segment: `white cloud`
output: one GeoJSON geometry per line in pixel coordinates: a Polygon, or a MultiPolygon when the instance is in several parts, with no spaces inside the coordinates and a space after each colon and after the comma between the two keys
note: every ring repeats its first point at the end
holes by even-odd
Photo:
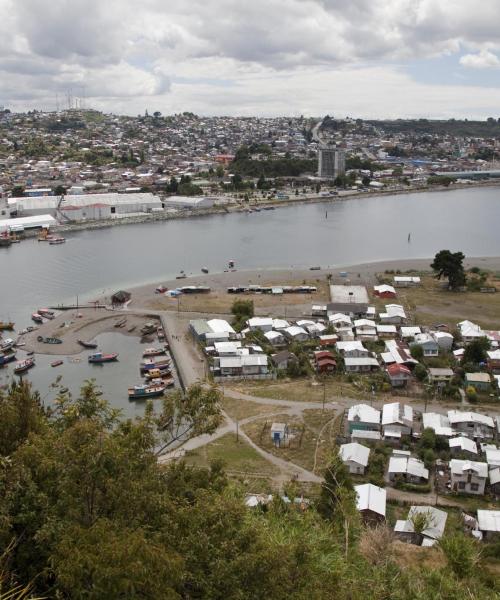
{"type": "Polygon", "coordinates": [[[461,102],[457,110],[481,111],[480,104],[487,103],[492,89],[460,88],[417,84],[389,65],[466,51],[459,62],[465,67],[498,67],[500,4],[497,0],[483,0],[479,8],[469,0],[265,0],[237,3],[232,0],[143,0],[139,5],[131,0],[0,0],[0,103],[22,108],[53,108],[55,94],[84,88],[89,102],[101,108],[135,114],[155,102],[163,112],[197,107],[197,112],[284,113],[296,106],[309,106],[315,111],[347,102],[346,111],[352,114],[430,114],[440,110],[436,90],[445,98],[449,88],[461,102]],[[474,89],[476,105],[464,102],[474,89]],[[395,98],[405,99],[397,106],[395,98]],[[411,88],[413,98],[405,93],[411,88]]]}
{"type": "Polygon", "coordinates": [[[468,68],[478,69],[493,68],[498,68],[500,65],[500,60],[497,55],[486,49],[479,52],[480,53],[470,54],[466,54],[460,58],[460,64],[468,68]]]}

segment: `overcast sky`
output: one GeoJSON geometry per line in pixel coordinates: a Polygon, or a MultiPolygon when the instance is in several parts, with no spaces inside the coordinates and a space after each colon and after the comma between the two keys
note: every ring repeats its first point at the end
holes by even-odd
{"type": "Polygon", "coordinates": [[[261,0],[0,0],[0,103],[14,110],[38,109],[55,110],[57,94],[60,106],[67,105],[67,93],[84,98],[86,106],[110,112],[135,114],[160,110],[164,115],[187,110],[206,115],[330,115],[368,118],[395,117],[473,118],[500,117],[500,0],[261,0]]]}

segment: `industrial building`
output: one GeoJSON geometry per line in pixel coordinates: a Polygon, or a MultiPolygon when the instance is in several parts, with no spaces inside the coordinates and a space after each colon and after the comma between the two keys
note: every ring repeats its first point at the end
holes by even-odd
{"type": "Polygon", "coordinates": [[[212,208],[215,201],[215,197],[201,196],[172,196],[165,199],[164,203],[166,208],[183,209],[189,209],[191,210],[212,208]]]}
{"type": "Polygon", "coordinates": [[[318,176],[321,178],[330,179],[334,179],[345,174],[345,151],[339,148],[325,147],[320,147],[318,155],[318,176]]]}
{"type": "Polygon", "coordinates": [[[58,224],[55,219],[49,214],[41,214],[41,215],[7,219],[0,220],[0,234],[6,231],[15,232],[21,232],[30,229],[45,228],[47,229],[58,224]]]}
{"type": "Polygon", "coordinates": [[[54,196],[27,198],[9,198],[9,211],[19,217],[39,215],[48,213],[60,220],[76,221],[105,219],[142,214],[147,214],[163,210],[164,206],[160,198],[150,193],[131,193],[127,194],[111,193],[103,193],[99,194],[89,194],[67,195],[62,198],[54,196]]]}

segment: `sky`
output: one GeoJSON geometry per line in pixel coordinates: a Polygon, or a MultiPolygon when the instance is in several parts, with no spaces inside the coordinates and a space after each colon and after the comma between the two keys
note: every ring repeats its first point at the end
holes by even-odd
{"type": "Polygon", "coordinates": [[[0,0],[0,105],[18,111],[35,109],[52,110],[68,106],[68,95],[86,107],[121,114],[137,115],[157,111],[167,114],[189,111],[202,115],[272,116],[290,115],[374,118],[500,118],[500,0],[217,0],[0,0]]]}

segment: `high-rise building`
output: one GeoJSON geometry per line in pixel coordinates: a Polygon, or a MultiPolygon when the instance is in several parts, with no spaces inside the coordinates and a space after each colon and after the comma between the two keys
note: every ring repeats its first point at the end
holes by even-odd
{"type": "Polygon", "coordinates": [[[320,147],[318,161],[318,176],[322,178],[335,179],[337,176],[345,174],[345,152],[343,149],[328,147],[320,147]]]}

